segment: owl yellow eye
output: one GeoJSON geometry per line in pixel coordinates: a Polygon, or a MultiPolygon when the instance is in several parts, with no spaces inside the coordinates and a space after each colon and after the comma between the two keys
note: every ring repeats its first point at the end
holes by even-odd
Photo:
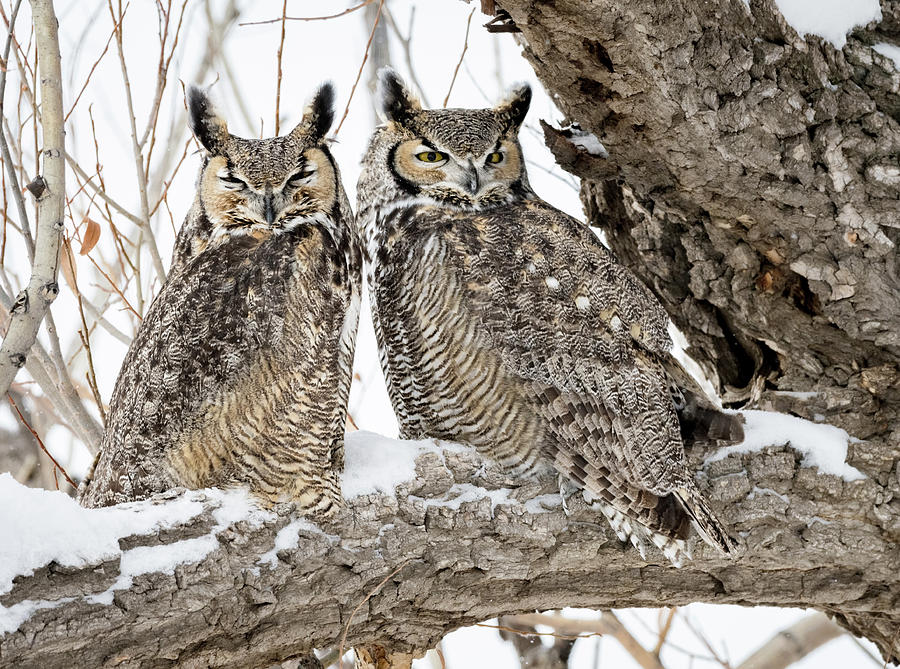
{"type": "Polygon", "coordinates": [[[491,152],[487,157],[486,162],[492,164],[497,164],[503,161],[503,154],[500,152],[491,152]]]}
{"type": "Polygon", "coordinates": [[[447,155],[440,152],[434,151],[427,151],[416,154],[416,158],[422,162],[433,163],[441,162],[447,159],[447,155]]]}

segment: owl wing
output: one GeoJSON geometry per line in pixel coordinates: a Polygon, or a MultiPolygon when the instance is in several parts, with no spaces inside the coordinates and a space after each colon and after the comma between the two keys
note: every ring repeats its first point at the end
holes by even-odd
{"type": "Polygon", "coordinates": [[[686,472],[678,420],[669,390],[669,380],[659,360],[669,351],[668,316],[647,288],[614,258],[585,225],[543,203],[531,201],[478,214],[449,212],[423,208],[420,221],[423,231],[430,231],[446,248],[446,262],[434,268],[436,281],[463,285],[463,305],[480,322],[506,367],[523,379],[553,389],[566,398],[557,409],[592,430],[579,430],[589,439],[569,441],[590,461],[614,464],[627,479],[655,495],[667,494],[684,483],[686,472]]]}
{"type": "Polygon", "coordinates": [[[278,348],[282,343],[283,318],[267,301],[283,302],[277,292],[287,290],[289,276],[297,269],[287,253],[281,258],[269,257],[264,264],[253,252],[260,246],[249,236],[239,236],[174,268],[146,314],[122,365],[110,403],[110,410],[101,450],[92,477],[81,496],[84,506],[103,506],[145,497],[173,486],[164,468],[166,448],[191,428],[207,402],[245,372],[262,347],[278,348]]]}

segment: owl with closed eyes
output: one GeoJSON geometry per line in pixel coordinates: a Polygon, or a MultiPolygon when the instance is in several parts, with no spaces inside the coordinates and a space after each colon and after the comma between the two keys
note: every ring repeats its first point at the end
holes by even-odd
{"type": "Polygon", "coordinates": [[[596,502],[621,539],[628,539],[640,549],[651,542],[677,563],[685,552],[691,527],[720,552],[732,553],[737,545],[702,496],[686,463],[684,442],[742,440],[742,419],[718,411],[671,355],[667,315],[650,291],[601,244],[589,227],[540,200],[529,185],[518,132],[530,104],[530,88],[518,87],[494,109],[425,109],[393,70],[380,73],[379,102],[385,122],[372,135],[359,181],[357,222],[365,242],[374,318],[384,373],[404,438],[430,437],[471,444],[514,474],[526,475],[550,467],[596,502]]]}
{"type": "Polygon", "coordinates": [[[324,139],[333,119],[333,88],[327,83],[314,95],[298,125],[288,135],[262,140],[244,139],[230,134],[203,91],[192,87],[187,94],[190,127],[204,151],[195,200],[178,236],[170,274],[147,312],[127,354],[115,386],[100,454],[79,498],[83,505],[94,508],[143,498],[170,488],[244,485],[268,503],[293,502],[304,512],[327,514],[340,504],[339,474],[343,465],[343,439],[360,298],[362,252],[337,166],[324,139]]]}

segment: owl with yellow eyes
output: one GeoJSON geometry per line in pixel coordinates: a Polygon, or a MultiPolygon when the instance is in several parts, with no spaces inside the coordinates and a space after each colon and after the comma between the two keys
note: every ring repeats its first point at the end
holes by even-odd
{"type": "Polygon", "coordinates": [[[676,563],[686,551],[691,528],[722,553],[732,553],[737,545],[702,495],[685,460],[684,442],[741,440],[741,418],[719,412],[672,357],[667,314],[649,290],[609,252],[585,224],[546,204],[530,188],[518,133],[530,105],[530,88],[517,87],[495,108],[426,110],[395,72],[386,69],[380,74],[379,103],[384,122],[372,135],[359,180],[357,222],[365,242],[374,319],[384,373],[404,438],[430,437],[471,444],[514,475],[527,476],[542,469],[554,470],[596,503],[618,535],[642,549],[652,543],[676,563]]]}
{"type": "Polygon", "coordinates": [[[145,315],[117,378],[100,452],[91,476],[79,493],[82,505],[94,507],[141,499],[173,487],[246,486],[268,503],[294,502],[302,511],[325,514],[340,505],[339,475],[343,465],[343,439],[360,298],[362,253],[339,171],[324,138],[333,120],[333,88],[327,83],[314,95],[298,125],[288,135],[264,140],[243,139],[229,133],[225,121],[215,113],[205,92],[190,87],[187,97],[190,126],[204,152],[195,201],[179,233],[169,276],[145,315]]]}

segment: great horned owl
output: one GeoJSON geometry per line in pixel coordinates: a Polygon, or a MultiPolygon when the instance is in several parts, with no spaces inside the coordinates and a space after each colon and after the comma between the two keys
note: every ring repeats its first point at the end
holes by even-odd
{"type": "Polygon", "coordinates": [[[702,497],[686,465],[682,433],[690,440],[742,439],[741,418],[718,412],[672,357],[666,312],[643,284],[614,258],[585,225],[541,201],[530,188],[517,133],[530,104],[530,88],[521,86],[495,108],[426,110],[393,71],[385,70],[380,77],[380,104],[386,122],[375,130],[365,157],[358,187],[358,222],[366,242],[376,332],[389,391],[405,438],[433,437],[471,444],[514,472],[527,473],[549,464],[596,500],[618,534],[641,547],[649,539],[675,560],[681,555],[692,521],[707,542],[728,554],[736,545],[702,497]]]}
{"type": "Polygon", "coordinates": [[[361,250],[338,169],[323,139],[333,120],[333,88],[327,83],[317,91],[296,128],[285,136],[257,141],[229,135],[225,122],[214,113],[207,95],[192,86],[187,96],[191,129],[205,150],[196,199],[178,237],[172,271],[148,311],[126,357],[116,383],[103,442],[91,479],[82,489],[80,502],[93,508],[138,499],[175,486],[195,488],[244,484],[269,502],[294,501],[303,511],[327,513],[341,500],[338,475],[343,465],[343,437],[360,298],[361,250]]]}

